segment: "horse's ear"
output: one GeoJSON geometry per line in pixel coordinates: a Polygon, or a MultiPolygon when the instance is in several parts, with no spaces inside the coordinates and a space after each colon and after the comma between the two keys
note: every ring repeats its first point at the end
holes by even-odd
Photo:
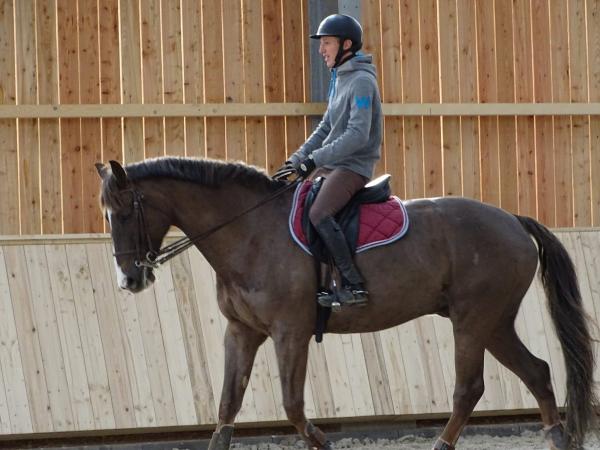
{"type": "Polygon", "coordinates": [[[118,187],[122,189],[128,186],[128,182],[127,175],[125,171],[119,162],[112,160],[109,161],[111,168],[112,172],[117,182],[118,187]]]}
{"type": "Polygon", "coordinates": [[[101,179],[104,179],[108,172],[108,170],[106,166],[102,163],[96,163],[95,166],[101,179]]]}

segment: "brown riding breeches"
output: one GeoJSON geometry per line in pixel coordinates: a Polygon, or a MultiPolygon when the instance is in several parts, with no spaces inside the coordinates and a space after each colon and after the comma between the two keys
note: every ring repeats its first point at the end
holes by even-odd
{"type": "Polygon", "coordinates": [[[309,212],[309,218],[312,224],[316,226],[327,216],[334,217],[350,200],[355,193],[365,186],[368,180],[361,175],[346,169],[337,168],[332,171],[320,168],[315,171],[313,178],[323,176],[325,179],[318,195],[309,212]]]}

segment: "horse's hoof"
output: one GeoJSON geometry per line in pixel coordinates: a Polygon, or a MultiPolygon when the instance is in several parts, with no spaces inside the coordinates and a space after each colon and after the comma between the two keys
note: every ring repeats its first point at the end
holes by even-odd
{"type": "Polygon", "coordinates": [[[229,449],[234,428],[232,425],[223,425],[218,432],[214,432],[210,441],[208,448],[208,450],[227,450],[229,449]]]}
{"type": "Polygon", "coordinates": [[[561,423],[559,423],[544,429],[545,433],[545,438],[549,445],[550,450],[567,450],[566,438],[563,426],[561,423]]]}
{"type": "Polygon", "coordinates": [[[433,447],[432,450],[455,450],[454,446],[445,441],[440,438],[438,438],[433,447]]]}

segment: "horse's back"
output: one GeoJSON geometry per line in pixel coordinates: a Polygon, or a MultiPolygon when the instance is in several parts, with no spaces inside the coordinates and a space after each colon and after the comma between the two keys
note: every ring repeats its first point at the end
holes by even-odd
{"type": "Polygon", "coordinates": [[[509,314],[516,313],[520,302],[532,280],[537,266],[537,253],[535,245],[514,215],[493,206],[465,198],[448,197],[407,201],[406,206],[410,220],[410,228],[405,237],[391,245],[368,251],[358,255],[357,261],[367,280],[367,287],[371,293],[372,305],[364,311],[349,311],[333,318],[331,331],[339,332],[371,331],[399,324],[426,314],[455,315],[459,309],[462,315],[494,314],[495,307],[509,314]]]}

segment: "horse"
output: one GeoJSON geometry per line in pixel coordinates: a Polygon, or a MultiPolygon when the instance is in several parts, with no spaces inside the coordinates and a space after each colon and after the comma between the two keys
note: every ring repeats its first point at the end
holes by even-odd
{"type": "MultiPolygon", "coordinates": [[[[455,197],[410,200],[405,203],[412,226],[401,240],[356,255],[355,261],[367,281],[370,302],[362,308],[344,307],[330,316],[327,333],[366,333],[393,327],[426,314],[437,314],[450,319],[454,335],[456,380],[451,416],[433,448],[439,450],[454,449],[462,430],[484,391],[484,353],[486,349],[522,380],[537,400],[550,449],[579,448],[594,419],[596,399],[593,387],[594,358],[587,316],[583,310],[574,264],[560,241],[545,227],[532,218],[515,215],[477,200],[455,197]],[[517,335],[514,323],[521,302],[536,273],[538,261],[551,315],[564,356],[567,375],[566,422],[562,424],[551,383],[548,363],[532,355],[517,335]]],[[[315,330],[317,279],[314,260],[291,241],[287,221],[292,199],[291,182],[271,179],[263,170],[243,163],[191,158],[161,157],[123,166],[117,162],[96,165],[101,181],[101,207],[110,226],[119,286],[132,292],[142,291],[154,281],[153,269],[158,263],[162,241],[171,225],[180,229],[206,258],[217,274],[218,306],[228,321],[224,337],[225,369],[216,429],[208,447],[212,450],[227,450],[230,445],[236,416],[239,411],[258,347],[270,336],[274,343],[280,374],[284,411],[309,448],[329,449],[333,446],[324,433],[305,417],[303,397],[309,344],[315,330]]]]}

